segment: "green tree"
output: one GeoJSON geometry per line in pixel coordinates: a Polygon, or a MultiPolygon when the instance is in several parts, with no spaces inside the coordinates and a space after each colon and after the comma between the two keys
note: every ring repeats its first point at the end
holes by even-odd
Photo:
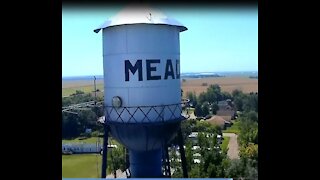
{"type": "Polygon", "coordinates": [[[222,96],[221,89],[219,85],[217,84],[212,84],[214,85],[210,85],[207,89],[206,95],[207,97],[207,101],[209,101],[211,103],[219,101],[223,99],[222,96]]]}
{"type": "Polygon", "coordinates": [[[97,129],[97,125],[96,122],[98,117],[96,115],[92,110],[83,110],[85,111],[80,111],[79,114],[79,120],[81,128],[83,133],[86,128],[90,128],[95,130],[97,129]]]}
{"type": "Polygon", "coordinates": [[[198,99],[197,104],[202,104],[206,101],[208,100],[207,95],[205,92],[202,92],[198,95],[200,96],[196,99],[198,99]]]}
{"type": "Polygon", "coordinates": [[[201,148],[200,150],[200,154],[204,154],[208,147],[209,147],[209,143],[206,138],[204,133],[203,132],[199,132],[198,135],[197,140],[198,138],[198,144],[201,148]]]}
{"type": "MultiPolygon", "coordinates": [[[[68,106],[72,104],[76,104],[90,101],[94,101],[94,97],[89,93],[85,94],[80,93],[80,95],[78,91],[78,94],[73,96],[66,97],[62,97],[62,106],[68,106]]],[[[98,100],[102,100],[100,99],[98,98],[98,100]]]]}
{"type": "Polygon", "coordinates": [[[217,140],[217,136],[215,133],[211,139],[211,147],[213,147],[217,145],[218,144],[217,140]]]}
{"type": "Polygon", "coordinates": [[[208,122],[204,121],[197,121],[197,122],[194,128],[193,127],[193,131],[200,132],[207,132],[212,128],[210,128],[211,126],[208,122]]]}
{"type": "Polygon", "coordinates": [[[210,107],[211,107],[211,110],[212,114],[216,114],[219,109],[219,107],[217,103],[212,103],[210,107]]]}
{"type": "Polygon", "coordinates": [[[243,99],[243,110],[249,112],[249,111],[253,111],[257,112],[258,110],[258,95],[254,93],[250,93],[249,95],[245,96],[245,99],[243,99]]]}
{"type": "Polygon", "coordinates": [[[191,171],[189,172],[188,173],[188,177],[191,178],[197,178],[201,177],[201,173],[200,168],[198,164],[194,164],[192,167],[191,171]]]}
{"type": "Polygon", "coordinates": [[[186,94],[187,98],[191,101],[189,102],[192,103],[194,107],[197,105],[197,97],[195,93],[191,92],[187,92],[186,94]]]}
{"type": "Polygon", "coordinates": [[[195,116],[199,117],[203,116],[202,106],[199,104],[198,103],[195,107],[195,108],[194,112],[195,116]]]}
{"type": "Polygon", "coordinates": [[[226,100],[229,99],[233,100],[232,95],[228,92],[222,92],[222,100],[226,100]]]}
{"type": "Polygon", "coordinates": [[[230,178],[234,178],[237,179],[245,176],[245,166],[242,160],[236,159],[232,159],[234,160],[230,160],[230,164],[228,168],[226,170],[226,176],[230,178]]]}
{"type": "Polygon", "coordinates": [[[254,143],[258,143],[258,123],[256,122],[254,122],[246,118],[242,117],[239,119],[240,121],[239,125],[240,133],[238,137],[238,138],[240,145],[247,146],[249,142],[254,143]]]}
{"type": "MultiPolygon", "coordinates": [[[[186,159],[186,163],[188,172],[190,172],[193,164],[193,158],[192,147],[192,143],[189,141],[187,141],[185,147],[186,145],[185,153],[186,159]]],[[[183,148],[182,146],[181,148],[183,148]]]]}
{"type": "Polygon", "coordinates": [[[117,148],[113,148],[110,150],[108,150],[107,159],[108,166],[108,170],[109,174],[111,172],[115,173],[114,172],[119,169],[122,171],[125,171],[126,167],[125,166],[125,151],[123,146],[119,145],[118,146],[117,148]]]}
{"type": "Polygon", "coordinates": [[[217,125],[213,125],[214,129],[214,133],[215,131],[216,133],[221,135],[222,134],[222,130],[221,126],[217,125]]]}
{"type": "Polygon", "coordinates": [[[77,89],[74,95],[77,95],[84,94],[84,91],[78,90],[77,89]]]}
{"type": "Polygon", "coordinates": [[[248,111],[250,112],[244,114],[243,116],[249,120],[253,121],[254,122],[258,122],[258,113],[254,111],[250,110],[252,111],[248,111]]]}
{"type": "Polygon", "coordinates": [[[79,121],[79,117],[77,115],[66,113],[62,113],[62,138],[68,138],[66,139],[78,137],[80,135],[81,131],[81,127],[79,121]]]}
{"type": "Polygon", "coordinates": [[[247,146],[242,146],[240,149],[239,155],[244,158],[251,159],[257,161],[258,161],[258,144],[250,143],[249,142],[247,146]]]}
{"type": "Polygon", "coordinates": [[[176,167],[174,173],[172,174],[172,178],[182,178],[183,177],[182,170],[180,167],[176,167]]]}
{"type": "Polygon", "coordinates": [[[172,147],[170,151],[169,157],[170,156],[172,160],[170,164],[175,170],[177,167],[179,167],[180,162],[179,164],[178,160],[178,156],[176,152],[177,152],[177,149],[174,147],[172,147]]]}
{"type": "Polygon", "coordinates": [[[254,179],[254,180],[258,179],[258,166],[257,161],[250,159],[249,158],[246,162],[245,174],[245,178],[248,179],[254,179]]]}
{"type": "Polygon", "coordinates": [[[234,102],[235,106],[238,111],[243,111],[243,99],[244,95],[242,95],[234,97],[234,102]]]}
{"type": "Polygon", "coordinates": [[[243,94],[244,93],[240,90],[236,89],[231,92],[233,93],[231,93],[233,98],[237,97],[243,94]]]}
{"type": "Polygon", "coordinates": [[[201,107],[202,109],[202,116],[205,116],[209,115],[209,106],[208,102],[204,102],[201,107]]]}

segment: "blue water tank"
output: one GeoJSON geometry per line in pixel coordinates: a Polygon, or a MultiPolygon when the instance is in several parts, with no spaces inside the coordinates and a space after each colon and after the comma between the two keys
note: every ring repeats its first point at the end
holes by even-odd
{"type": "Polygon", "coordinates": [[[161,177],[161,159],[162,149],[167,142],[171,139],[179,127],[181,120],[183,120],[181,105],[180,56],[180,48],[179,33],[188,29],[174,19],[167,17],[160,12],[147,6],[129,6],[121,11],[115,16],[101,25],[101,26],[93,31],[98,32],[102,29],[103,39],[103,58],[104,80],[104,104],[106,123],[109,125],[112,136],[129,149],[130,163],[130,168],[132,177],[161,177]]]}

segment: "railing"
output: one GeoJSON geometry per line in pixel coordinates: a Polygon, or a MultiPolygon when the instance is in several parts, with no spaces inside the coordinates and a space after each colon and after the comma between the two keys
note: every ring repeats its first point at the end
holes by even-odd
{"type": "Polygon", "coordinates": [[[183,118],[182,113],[182,106],[180,106],[184,103],[179,103],[177,104],[160,105],[154,106],[142,106],[124,107],[116,108],[112,106],[104,106],[105,113],[106,117],[105,120],[108,122],[132,123],[141,123],[160,122],[164,122],[174,120],[180,120],[183,118]]]}
{"type": "MultiPolygon", "coordinates": [[[[93,101],[82,103],[70,105],[71,106],[62,107],[62,112],[77,114],[77,111],[84,110],[88,110],[94,107],[101,107],[104,109],[106,117],[108,122],[136,123],[160,122],[163,122],[175,119],[177,120],[183,118],[188,118],[189,115],[187,111],[186,114],[182,114],[182,108],[188,106],[189,100],[184,98],[181,102],[182,103],[164,105],[150,106],[140,106],[124,107],[116,108],[112,106],[104,106],[104,101],[95,102],[93,101]]],[[[104,124],[105,119],[101,117],[97,121],[104,124]]]]}

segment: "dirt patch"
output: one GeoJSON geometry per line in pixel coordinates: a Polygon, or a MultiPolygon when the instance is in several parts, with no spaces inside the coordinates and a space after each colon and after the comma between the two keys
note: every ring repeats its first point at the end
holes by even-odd
{"type": "Polygon", "coordinates": [[[238,135],[237,135],[233,133],[223,133],[223,136],[230,137],[229,143],[228,146],[228,153],[227,153],[230,159],[239,159],[239,148],[237,140],[238,135]]]}

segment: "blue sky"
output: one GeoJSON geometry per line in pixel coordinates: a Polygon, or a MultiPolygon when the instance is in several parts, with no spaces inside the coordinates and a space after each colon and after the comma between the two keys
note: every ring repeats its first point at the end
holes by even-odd
{"type": "MultiPolygon", "coordinates": [[[[213,7],[203,8],[177,8],[161,6],[152,6],[162,12],[169,17],[176,19],[188,28],[188,30],[180,33],[180,52],[181,72],[211,72],[234,71],[258,71],[258,8],[246,8],[238,9],[234,7],[230,8],[217,8],[213,7]]],[[[95,33],[92,31],[107,19],[115,15],[124,6],[118,5],[119,6],[92,8],[77,8],[63,7],[62,13],[62,76],[103,75],[102,40],[102,33],[95,33]]]]}

